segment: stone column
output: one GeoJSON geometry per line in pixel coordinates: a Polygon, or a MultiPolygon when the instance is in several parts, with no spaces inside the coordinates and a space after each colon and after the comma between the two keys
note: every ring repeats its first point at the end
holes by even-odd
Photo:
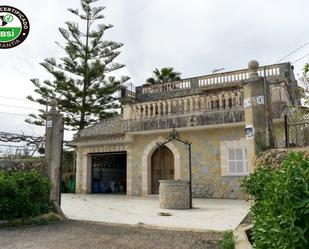
{"type": "Polygon", "coordinates": [[[214,95],[212,97],[213,104],[212,109],[219,109],[218,102],[217,104],[218,96],[214,95]]]}
{"type": "Polygon", "coordinates": [[[237,106],[241,107],[242,105],[243,107],[243,93],[244,92],[241,91],[237,92],[237,99],[236,100],[237,106]]]}
{"type": "Polygon", "coordinates": [[[172,111],[172,104],[170,100],[167,100],[167,108],[168,106],[167,111],[169,115],[172,111]]]}
{"type": "Polygon", "coordinates": [[[207,110],[211,110],[211,97],[210,96],[206,96],[206,100],[207,110]]]}
{"type": "Polygon", "coordinates": [[[179,105],[178,107],[178,101],[176,100],[172,100],[172,113],[176,113],[178,110],[179,105]]]}
{"type": "Polygon", "coordinates": [[[62,152],[63,130],[64,123],[63,125],[63,118],[56,108],[57,104],[57,100],[51,100],[50,102],[51,108],[47,115],[46,135],[45,148],[45,157],[47,165],[47,174],[52,184],[52,188],[50,194],[50,200],[57,205],[60,206],[61,194],[61,174],[62,152]]]}
{"type": "Polygon", "coordinates": [[[228,109],[232,107],[233,106],[229,107],[231,106],[228,104],[230,104],[229,100],[231,99],[231,93],[226,93],[224,94],[225,104],[225,109],[228,109]]]}
{"type": "Polygon", "coordinates": [[[156,117],[156,103],[152,103],[152,117],[156,117]]]}
{"type": "Polygon", "coordinates": [[[199,111],[200,109],[200,96],[196,96],[194,99],[195,105],[195,111],[199,111]]]}
{"type": "Polygon", "coordinates": [[[188,99],[186,98],[184,98],[184,105],[183,103],[184,107],[184,113],[188,113],[188,108],[189,110],[188,105],[188,99]]]}
{"type": "Polygon", "coordinates": [[[142,117],[146,117],[146,105],[144,104],[142,105],[143,109],[143,112],[142,117]]]}
{"type": "Polygon", "coordinates": [[[184,108],[182,99],[179,99],[178,102],[178,107],[176,109],[178,113],[182,113],[184,110],[184,108]]]}
{"type": "Polygon", "coordinates": [[[151,116],[151,104],[147,104],[147,110],[148,108],[147,117],[150,118],[151,116]]]}
{"type": "Polygon", "coordinates": [[[222,96],[224,95],[220,94],[218,97],[219,101],[219,109],[223,109],[223,102],[224,100],[222,96]]]}
{"type": "Polygon", "coordinates": [[[167,112],[166,107],[166,101],[163,101],[162,104],[162,113],[165,114],[166,114],[166,110],[167,112]]]}
{"type": "Polygon", "coordinates": [[[80,184],[80,189],[78,193],[85,194],[90,194],[91,192],[91,177],[92,173],[91,162],[91,158],[92,158],[91,154],[86,151],[84,151],[81,156],[81,161],[79,166],[79,170],[82,171],[81,174],[81,176],[83,177],[79,178],[80,184]]]}
{"type": "Polygon", "coordinates": [[[190,107],[190,112],[194,111],[194,100],[191,96],[189,99],[190,107]]]}
{"type": "Polygon", "coordinates": [[[157,108],[158,112],[158,117],[160,117],[162,113],[162,108],[161,101],[159,101],[158,103],[157,101],[157,106],[158,110],[157,108]]]}
{"type": "Polygon", "coordinates": [[[231,104],[232,104],[231,108],[234,108],[236,105],[236,101],[235,100],[236,96],[235,98],[235,92],[232,92],[231,95],[231,104]]]}
{"type": "Polygon", "coordinates": [[[204,96],[200,96],[201,108],[202,112],[203,111],[206,109],[206,97],[204,96]]]}
{"type": "MultiPolygon", "coordinates": [[[[263,78],[258,76],[257,70],[260,64],[254,60],[249,62],[248,67],[250,71],[249,80],[245,83],[243,89],[244,93],[244,101],[245,119],[246,129],[253,127],[253,135],[251,138],[249,133],[247,134],[248,154],[248,158],[249,166],[253,166],[253,163],[255,159],[255,155],[263,150],[267,147],[267,138],[266,136],[267,126],[266,109],[264,95],[264,83],[263,78]]],[[[249,171],[252,172],[254,169],[249,167],[249,171]]]]}

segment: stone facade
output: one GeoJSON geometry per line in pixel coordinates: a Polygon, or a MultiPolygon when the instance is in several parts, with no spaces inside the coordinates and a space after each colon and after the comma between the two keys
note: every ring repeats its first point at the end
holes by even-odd
{"type": "MultiPolygon", "coordinates": [[[[192,142],[192,188],[194,197],[223,198],[234,198],[238,197],[238,189],[240,177],[221,177],[220,154],[220,141],[229,141],[239,140],[244,137],[243,132],[245,126],[241,125],[237,127],[216,128],[202,129],[191,129],[187,131],[179,131],[181,138],[192,142]]],[[[136,135],[132,144],[132,195],[145,195],[150,194],[150,188],[147,173],[150,173],[150,162],[149,158],[156,147],[157,142],[164,141],[162,140],[170,134],[166,133],[156,134],[150,134],[136,135]],[[144,159],[148,156],[148,160],[144,159]],[[150,144],[150,147],[146,147],[150,144]]],[[[188,180],[188,149],[183,145],[177,142],[173,142],[167,145],[173,150],[175,158],[175,179],[179,179],[188,180]]]]}
{"type": "MultiPolygon", "coordinates": [[[[151,192],[152,156],[159,144],[168,137],[174,126],[182,140],[186,140],[192,143],[192,185],[193,197],[210,198],[234,198],[241,199],[245,197],[239,188],[240,182],[243,178],[254,170],[255,155],[258,148],[256,139],[246,137],[245,128],[249,125],[256,127],[259,134],[266,134],[265,121],[265,108],[266,102],[257,102],[256,100],[263,92],[263,75],[267,78],[270,92],[278,89],[284,93],[295,86],[295,81],[290,63],[277,64],[258,68],[258,63],[254,61],[249,66],[249,70],[241,70],[214,75],[192,78],[181,81],[149,86],[145,85],[137,88],[135,95],[131,93],[122,97],[123,107],[122,114],[104,121],[83,130],[76,134],[73,142],[76,146],[77,160],[77,193],[91,193],[91,158],[94,153],[121,152],[126,152],[127,158],[127,167],[126,178],[128,195],[137,196],[148,196],[151,192]],[[238,167],[239,162],[242,166],[242,172],[230,172],[229,165],[229,156],[231,152],[242,153],[242,159],[231,163],[238,167]],[[244,98],[250,99],[250,106],[244,107],[244,98]]],[[[188,164],[188,147],[174,140],[165,146],[172,152],[174,160],[174,178],[186,181],[189,179],[188,164]]],[[[281,97],[273,102],[288,105],[292,100],[281,97]]],[[[267,135],[263,136],[263,146],[267,145],[267,135]]],[[[281,114],[277,113],[277,119],[281,119],[281,114]]],[[[129,91],[123,91],[124,95],[129,91]]]]}

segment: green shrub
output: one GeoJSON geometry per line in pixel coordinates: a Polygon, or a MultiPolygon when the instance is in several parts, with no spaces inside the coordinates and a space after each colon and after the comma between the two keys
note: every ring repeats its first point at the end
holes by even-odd
{"type": "Polygon", "coordinates": [[[257,201],[263,198],[263,192],[264,192],[267,185],[267,183],[271,181],[274,174],[273,175],[273,170],[272,170],[268,168],[257,168],[254,173],[249,176],[245,177],[244,181],[242,183],[241,188],[248,194],[252,197],[253,197],[255,201],[257,201]]]}
{"type": "Polygon", "coordinates": [[[224,233],[223,238],[223,239],[219,241],[219,244],[222,249],[234,249],[235,247],[236,237],[234,236],[232,231],[228,231],[224,233]]]}
{"type": "Polygon", "coordinates": [[[267,249],[271,248],[282,249],[302,249],[309,248],[309,160],[305,159],[302,153],[290,153],[285,160],[281,169],[273,170],[273,171],[261,168],[256,170],[253,174],[245,178],[242,184],[243,190],[252,196],[255,201],[251,209],[253,220],[254,218],[254,226],[252,230],[252,235],[254,242],[255,249],[267,249]]]}
{"type": "Polygon", "coordinates": [[[49,200],[49,196],[51,185],[47,177],[44,176],[34,170],[30,171],[20,172],[13,172],[9,173],[4,171],[0,171],[0,219],[5,219],[22,218],[31,217],[42,214],[48,212],[51,207],[49,200]]]}

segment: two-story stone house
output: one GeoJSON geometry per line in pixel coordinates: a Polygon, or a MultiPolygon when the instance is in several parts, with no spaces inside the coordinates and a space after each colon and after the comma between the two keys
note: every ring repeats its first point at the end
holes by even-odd
{"type": "Polygon", "coordinates": [[[254,170],[254,160],[257,148],[257,140],[252,138],[250,132],[256,131],[268,141],[270,136],[267,126],[271,123],[272,127],[282,125],[282,113],[277,113],[269,121],[271,115],[264,115],[266,104],[277,105],[284,107],[293,101],[289,93],[296,85],[292,67],[289,63],[285,63],[259,67],[257,62],[253,61],[248,69],[227,72],[185,79],[180,81],[154,85],[144,85],[137,87],[135,93],[123,88],[121,102],[123,103],[121,115],[110,118],[90,127],[86,128],[75,135],[74,141],[77,155],[76,176],[78,193],[111,193],[122,192],[128,195],[145,196],[158,193],[160,179],[188,179],[188,150],[186,146],[177,142],[168,143],[160,152],[157,145],[164,140],[175,126],[181,138],[192,142],[192,184],[193,196],[198,197],[221,198],[243,198],[239,186],[240,180],[254,170]],[[265,91],[255,94],[255,79],[265,91]]]}

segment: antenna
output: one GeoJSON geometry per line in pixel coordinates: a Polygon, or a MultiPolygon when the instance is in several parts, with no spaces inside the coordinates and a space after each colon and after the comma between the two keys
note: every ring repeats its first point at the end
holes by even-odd
{"type": "Polygon", "coordinates": [[[223,70],[225,70],[225,68],[220,68],[218,69],[213,69],[212,72],[213,74],[223,70]]]}

